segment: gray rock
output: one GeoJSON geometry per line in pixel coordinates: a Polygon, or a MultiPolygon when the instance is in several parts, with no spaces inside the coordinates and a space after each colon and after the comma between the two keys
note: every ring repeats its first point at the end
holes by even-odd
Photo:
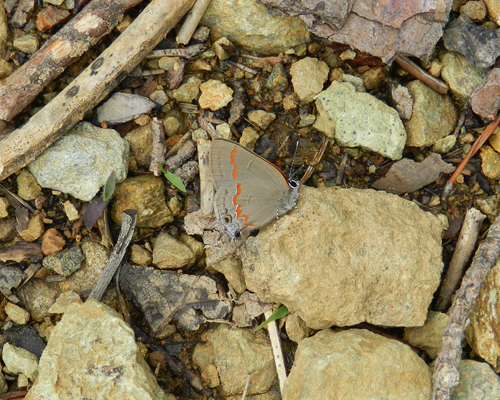
{"type": "Polygon", "coordinates": [[[291,371],[285,383],[282,400],[340,399],[359,400],[373,399],[396,400],[404,399],[421,400],[429,400],[431,393],[431,376],[427,365],[407,346],[397,341],[386,338],[366,330],[353,329],[337,332],[329,330],[320,331],[314,336],[301,341],[295,354],[295,360],[291,371]]]}
{"type": "Polygon", "coordinates": [[[493,65],[500,54],[500,36],[497,30],[489,29],[479,24],[474,24],[469,18],[464,15],[460,15],[457,19],[449,24],[443,35],[443,40],[445,45],[448,50],[458,52],[464,55],[473,67],[482,68],[487,68],[493,65]]]}
{"type": "Polygon", "coordinates": [[[491,367],[487,363],[483,363],[471,360],[462,360],[460,367],[460,381],[459,386],[455,388],[452,394],[451,400],[473,400],[500,399],[500,379],[491,367]]]}
{"type": "Polygon", "coordinates": [[[200,24],[211,28],[216,40],[223,36],[247,51],[256,51],[262,54],[274,55],[287,50],[300,44],[310,42],[310,36],[307,31],[305,23],[297,17],[288,17],[280,15],[273,16],[269,14],[265,7],[254,0],[212,0],[205,13],[200,24]]]}
{"type": "Polygon", "coordinates": [[[328,89],[318,94],[316,104],[318,115],[313,126],[329,137],[338,141],[342,146],[351,147],[362,147],[393,159],[400,159],[406,142],[406,133],[399,115],[395,110],[368,93],[356,92],[353,85],[334,81],[328,89]]]}
{"type": "Polygon", "coordinates": [[[81,245],[81,249],[85,257],[85,261],[80,269],[79,269],[63,281],[57,282],[46,282],[40,279],[32,279],[23,286],[22,292],[26,302],[26,308],[30,313],[32,319],[39,321],[46,317],[52,315],[49,311],[50,307],[55,303],[57,298],[63,293],[69,291],[73,291],[83,298],[87,298],[90,293],[93,289],[98,279],[109,260],[109,251],[104,247],[91,241],[84,241],[81,245]]]}
{"type": "Polygon", "coordinates": [[[189,103],[193,101],[197,97],[199,93],[199,88],[202,82],[199,78],[195,77],[190,77],[187,82],[180,86],[179,88],[172,91],[172,94],[175,100],[179,102],[184,102],[189,103]]]}
{"type": "Polygon", "coordinates": [[[158,385],[154,376],[142,356],[136,343],[133,331],[123,320],[120,315],[105,305],[94,300],[90,300],[83,304],[73,303],[67,309],[61,320],[53,330],[46,348],[40,360],[40,373],[38,379],[27,395],[25,400],[89,398],[98,399],[114,399],[167,400],[166,395],[158,385]]]}
{"type": "Polygon", "coordinates": [[[126,178],[128,167],[129,145],[115,130],[97,128],[87,122],[81,122],[39,156],[36,160],[29,164],[29,169],[40,186],[57,190],[69,194],[83,201],[90,201],[106,182],[111,172],[115,171],[117,183],[126,178]]]}
{"type": "Polygon", "coordinates": [[[110,125],[114,125],[130,121],[137,118],[143,114],[150,112],[156,105],[155,102],[143,96],[132,94],[117,92],[115,92],[103,105],[97,108],[97,119],[99,123],[106,122],[110,125]]]}
{"type": "Polygon", "coordinates": [[[386,326],[422,326],[427,318],[428,307],[439,284],[443,266],[441,258],[442,247],[441,243],[442,223],[432,214],[422,211],[414,204],[395,195],[369,190],[331,188],[315,189],[302,187],[301,191],[310,201],[300,198],[298,206],[303,218],[293,211],[280,218],[277,231],[273,223],[257,235],[246,240],[240,251],[247,288],[258,295],[262,302],[285,304],[288,309],[295,312],[313,329],[321,329],[333,326],[349,326],[364,322],[386,326]]]}
{"type": "Polygon", "coordinates": [[[248,375],[250,375],[250,384],[248,390],[249,395],[267,392],[271,387],[277,383],[277,379],[271,347],[267,337],[262,330],[254,333],[248,330],[238,329],[233,329],[226,325],[219,325],[210,328],[200,336],[202,342],[195,347],[192,359],[203,373],[207,368],[212,368],[211,365],[215,365],[220,379],[220,392],[225,396],[234,395],[243,393],[248,375]]]}
{"type": "Polygon", "coordinates": [[[474,89],[481,83],[488,73],[488,70],[483,68],[473,68],[470,64],[463,56],[453,52],[449,52],[440,57],[442,64],[441,76],[446,83],[450,86],[451,93],[459,100],[462,105],[465,105],[474,89]]]}
{"type": "Polygon", "coordinates": [[[69,276],[81,267],[82,262],[85,258],[80,247],[73,247],[71,248],[62,250],[58,254],[54,255],[49,255],[44,258],[42,262],[44,267],[57,273],[64,276],[69,276]]]}
{"type": "Polygon", "coordinates": [[[433,145],[438,140],[450,134],[455,126],[457,118],[457,112],[452,101],[448,95],[442,95],[436,92],[418,80],[414,80],[406,85],[410,92],[414,100],[412,115],[410,120],[406,122],[405,126],[408,137],[406,145],[408,146],[421,147],[433,145]]]}
{"type": "Polygon", "coordinates": [[[3,347],[2,358],[9,372],[16,375],[21,373],[27,376],[33,382],[37,377],[39,372],[38,359],[34,354],[22,348],[14,346],[9,343],[5,343],[3,347]]]}

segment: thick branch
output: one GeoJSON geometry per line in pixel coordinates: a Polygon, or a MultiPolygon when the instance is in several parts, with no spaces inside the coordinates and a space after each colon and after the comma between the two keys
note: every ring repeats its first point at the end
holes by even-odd
{"type": "Polygon", "coordinates": [[[148,6],[120,36],[100,56],[67,87],[24,125],[11,133],[2,142],[0,149],[0,181],[31,162],[48,147],[58,139],[77,122],[82,119],[85,113],[94,107],[134,68],[179,21],[192,5],[195,0],[153,0],[148,6]]]}
{"type": "Polygon", "coordinates": [[[22,111],[43,89],[49,83],[64,71],[66,67],[111,31],[117,24],[126,10],[140,3],[143,0],[94,0],[89,4],[75,17],[59,31],[54,35],[24,64],[0,83],[0,119],[10,120],[22,111]]]}

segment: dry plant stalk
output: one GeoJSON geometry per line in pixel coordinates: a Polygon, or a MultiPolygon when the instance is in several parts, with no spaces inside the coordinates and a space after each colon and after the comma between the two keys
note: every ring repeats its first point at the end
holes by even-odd
{"type": "Polygon", "coordinates": [[[139,63],[179,21],[192,5],[195,0],[153,0],[125,31],[84,71],[77,78],[25,124],[11,133],[3,140],[0,149],[0,182],[32,161],[48,147],[63,135],[77,122],[81,120],[86,112],[94,107],[109,94],[127,74],[135,68],[139,63]]]}
{"type": "Polygon", "coordinates": [[[202,17],[210,3],[211,0],[197,0],[188,14],[176,38],[176,42],[179,44],[186,45],[188,44],[202,17]]]}
{"type": "MultiPolygon", "coordinates": [[[[280,388],[280,392],[283,392],[285,382],[287,377],[282,348],[277,325],[277,323],[275,320],[267,323],[268,332],[271,344],[277,372],[280,388]]],[[[268,310],[264,312],[265,319],[268,320],[272,315],[272,310],[268,310]]]]}
{"type": "Polygon", "coordinates": [[[459,284],[467,264],[472,254],[478,238],[481,225],[486,216],[476,209],[471,207],[466,213],[462,228],[455,247],[455,251],[453,255],[440,291],[436,306],[436,310],[444,312],[448,309],[451,302],[451,296],[455,291],[459,284]]]}
{"type": "Polygon", "coordinates": [[[45,86],[63,72],[65,68],[90,48],[97,43],[115,27],[128,9],[140,3],[143,0],[94,0],[83,9],[67,24],[49,39],[45,43],[29,60],[0,83],[0,119],[11,120],[35,99],[45,86]]]}
{"type": "Polygon", "coordinates": [[[460,376],[459,370],[462,352],[462,341],[466,324],[470,317],[474,306],[479,295],[480,289],[490,270],[500,255],[500,217],[498,217],[492,225],[486,238],[480,245],[470,267],[465,274],[460,288],[457,292],[449,313],[449,321],[444,331],[442,345],[434,367],[432,400],[449,400],[455,387],[459,384],[460,376]]]}

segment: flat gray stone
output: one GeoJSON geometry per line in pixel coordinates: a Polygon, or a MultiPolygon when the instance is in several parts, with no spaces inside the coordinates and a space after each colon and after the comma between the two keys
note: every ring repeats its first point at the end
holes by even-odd
{"type": "Polygon", "coordinates": [[[318,115],[313,126],[330,138],[337,140],[340,145],[348,147],[361,147],[378,153],[394,160],[400,159],[406,142],[406,133],[402,122],[396,110],[367,93],[356,92],[353,84],[334,81],[328,89],[318,94],[316,104],[318,115]]]}
{"type": "Polygon", "coordinates": [[[128,171],[129,145],[127,141],[121,138],[117,132],[111,129],[104,129],[98,128],[87,122],[80,122],[64,136],[47,149],[34,161],[28,165],[30,171],[40,186],[60,191],[71,195],[83,201],[90,201],[107,181],[112,171],[115,171],[117,184],[125,179],[128,171]]]}

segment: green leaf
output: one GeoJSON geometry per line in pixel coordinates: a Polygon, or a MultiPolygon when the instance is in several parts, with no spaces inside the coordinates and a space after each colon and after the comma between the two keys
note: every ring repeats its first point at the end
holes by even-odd
{"type": "Polygon", "coordinates": [[[273,313],[269,318],[257,327],[254,331],[254,332],[259,330],[265,327],[268,323],[276,320],[285,316],[289,314],[289,311],[286,306],[281,306],[278,310],[273,313]]]}
{"type": "Polygon", "coordinates": [[[159,163],[160,170],[161,170],[167,180],[174,186],[181,191],[185,193],[186,189],[184,185],[180,179],[174,174],[168,171],[165,171],[162,165],[159,163]]]}
{"type": "Polygon", "coordinates": [[[103,202],[107,201],[111,198],[114,193],[116,186],[116,175],[114,170],[113,170],[110,175],[104,187],[102,197],[103,202]]]}

